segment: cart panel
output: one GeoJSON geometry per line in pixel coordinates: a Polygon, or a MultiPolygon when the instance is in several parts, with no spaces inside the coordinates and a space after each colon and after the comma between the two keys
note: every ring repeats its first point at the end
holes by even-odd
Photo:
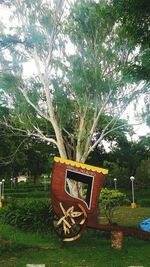
{"type": "Polygon", "coordinates": [[[97,223],[98,204],[99,194],[102,187],[105,174],[109,172],[105,169],[94,167],[89,165],[60,158],[54,158],[55,162],[53,169],[52,176],[52,184],[51,188],[52,192],[52,204],[55,212],[58,216],[62,216],[62,212],[60,208],[60,204],[61,202],[66,210],[71,206],[78,206],[78,204],[82,205],[86,212],[88,217],[88,223],[89,225],[97,223]],[[72,178],[76,181],[81,181],[88,185],[87,196],[86,201],[72,196],[66,189],[66,178],[72,178]]]}

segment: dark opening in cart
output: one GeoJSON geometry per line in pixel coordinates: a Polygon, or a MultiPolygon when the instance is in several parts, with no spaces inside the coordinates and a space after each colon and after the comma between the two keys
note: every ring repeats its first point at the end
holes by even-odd
{"type": "Polygon", "coordinates": [[[89,175],[78,172],[77,172],[67,169],[66,172],[66,177],[65,188],[68,194],[72,196],[72,195],[69,190],[68,186],[67,179],[72,180],[76,182],[80,182],[82,185],[83,193],[81,197],[80,195],[80,199],[82,199],[86,204],[89,209],[90,209],[91,203],[92,194],[93,188],[93,184],[94,176],[89,175]]]}

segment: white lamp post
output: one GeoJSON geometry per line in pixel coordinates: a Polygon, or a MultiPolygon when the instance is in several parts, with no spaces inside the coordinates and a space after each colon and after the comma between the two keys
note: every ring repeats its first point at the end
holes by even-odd
{"type": "Polygon", "coordinates": [[[13,178],[10,178],[11,184],[11,190],[13,186],[13,178]]]}
{"type": "Polygon", "coordinates": [[[114,178],[114,182],[115,190],[117,189],[117,178],[114,178]]]}
{"type": "Polygon", "coordinates": [[[0,208],[2,208],[2,182],[0,180],[0,208]]]}
{"type": "Polygon", "coordinates": [[[14,188],[16,185],[16,178],[15,177],[13,178],[14,188]]]}
{"type": "Polygon", "coordinates": [[[1,198],[4,199],[4,185],[5,179],[2,179],[2,194],[1,198]]]}
{"type": "Polygon", "coordinates": [[[131,208],[136,208],[136,206],[134,194],[134,180],[135,180],[134,176],[132,176],[130,177],[132,189],[132,199],[131,208]]]}
{"type": "Polygon", "coordinates": [[[44,174],[44,191],[46,191],[46,176],[44,174]]]}

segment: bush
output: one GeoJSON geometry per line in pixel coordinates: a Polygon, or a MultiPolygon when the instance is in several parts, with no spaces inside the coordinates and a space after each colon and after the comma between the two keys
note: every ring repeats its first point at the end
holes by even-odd
{"type": "MultiPolygon", "coordinates": [[[[21,192],[19,193],[24,192],[24,193],[27,192],[42,191],[44,191],[44,186],[40,184],[41,185],[30,185],[23,183],[25,184],[18,184],[14,187],[13,188],[7,187],[5,187],[5,191],[6,195],[8,193],[21,192]]],[[[48,186],[47,187],[48,189],[48,186]]]]}
{"type": "Polygon", "coordinates": [[[140,199],[142,200],[138,200],[138,205],[142,206],[143,207],[150,207],[150,199],[140,199]]]}
{"type": "Polygon", "coordinates": [[[100,199],[100,206],[106,217],[109,223],[114,223],[112,222],[113,218],[114,212],[118,206],[121,206],[125,204],[129,203],[129,201],[124,193],[122,193],[117,190],[110,190],[106,188],[105,188],[101,190],[100,199]]]}
{"type": "Polygon", "coordinates": [[[49,198],[50,194],[50,192],[44,191],[34,191],[32,192],[24,192],[26,193],[22,192],[24,193],[20,192],[12,193],[7,194],[7,197],[16,198],[42,198],[46,197],[44,198],[49,198]]]}
{"type": "Polygon", "coordinates": [[[51,205],[50,200],[42,200],[24,199],[26,200],[21,200],[13,201],[0,210],[0,218],[2,221],[4,223],[20,228],[20,229],[35,232],[47,232],[51,230],[52,228],[52,209],[51,205]]]}

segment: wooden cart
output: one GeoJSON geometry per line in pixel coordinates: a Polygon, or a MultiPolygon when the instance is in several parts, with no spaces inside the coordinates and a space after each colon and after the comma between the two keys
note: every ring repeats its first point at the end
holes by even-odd
{"type": "Polygon", "coordinates": [[[71,241],[75,240],[80,237],[85,227],[88,227],[105,231],[120,233],[130,235],[135,235],[141,237],[146,236],[150,236],[150,233],[145,232],[141,230],[134,228],[130,228],[107,224],[100,224],[98,218],[98,210],[99,197],[101,189],[103,185],[104,178],[108,171],[107,169],[100,168],[85,164],[57,157],[54,157],[54,165],[52,173],[51,195],[52,199],[52,205],[54,212],[54,226],[58,234],[59,234],[63,241],[71,241]],[[76,184],[76,182],[82,183],[83,189],[83,198],[72,196],[68,188],[68,181],[71,180],[76,184]]]}

